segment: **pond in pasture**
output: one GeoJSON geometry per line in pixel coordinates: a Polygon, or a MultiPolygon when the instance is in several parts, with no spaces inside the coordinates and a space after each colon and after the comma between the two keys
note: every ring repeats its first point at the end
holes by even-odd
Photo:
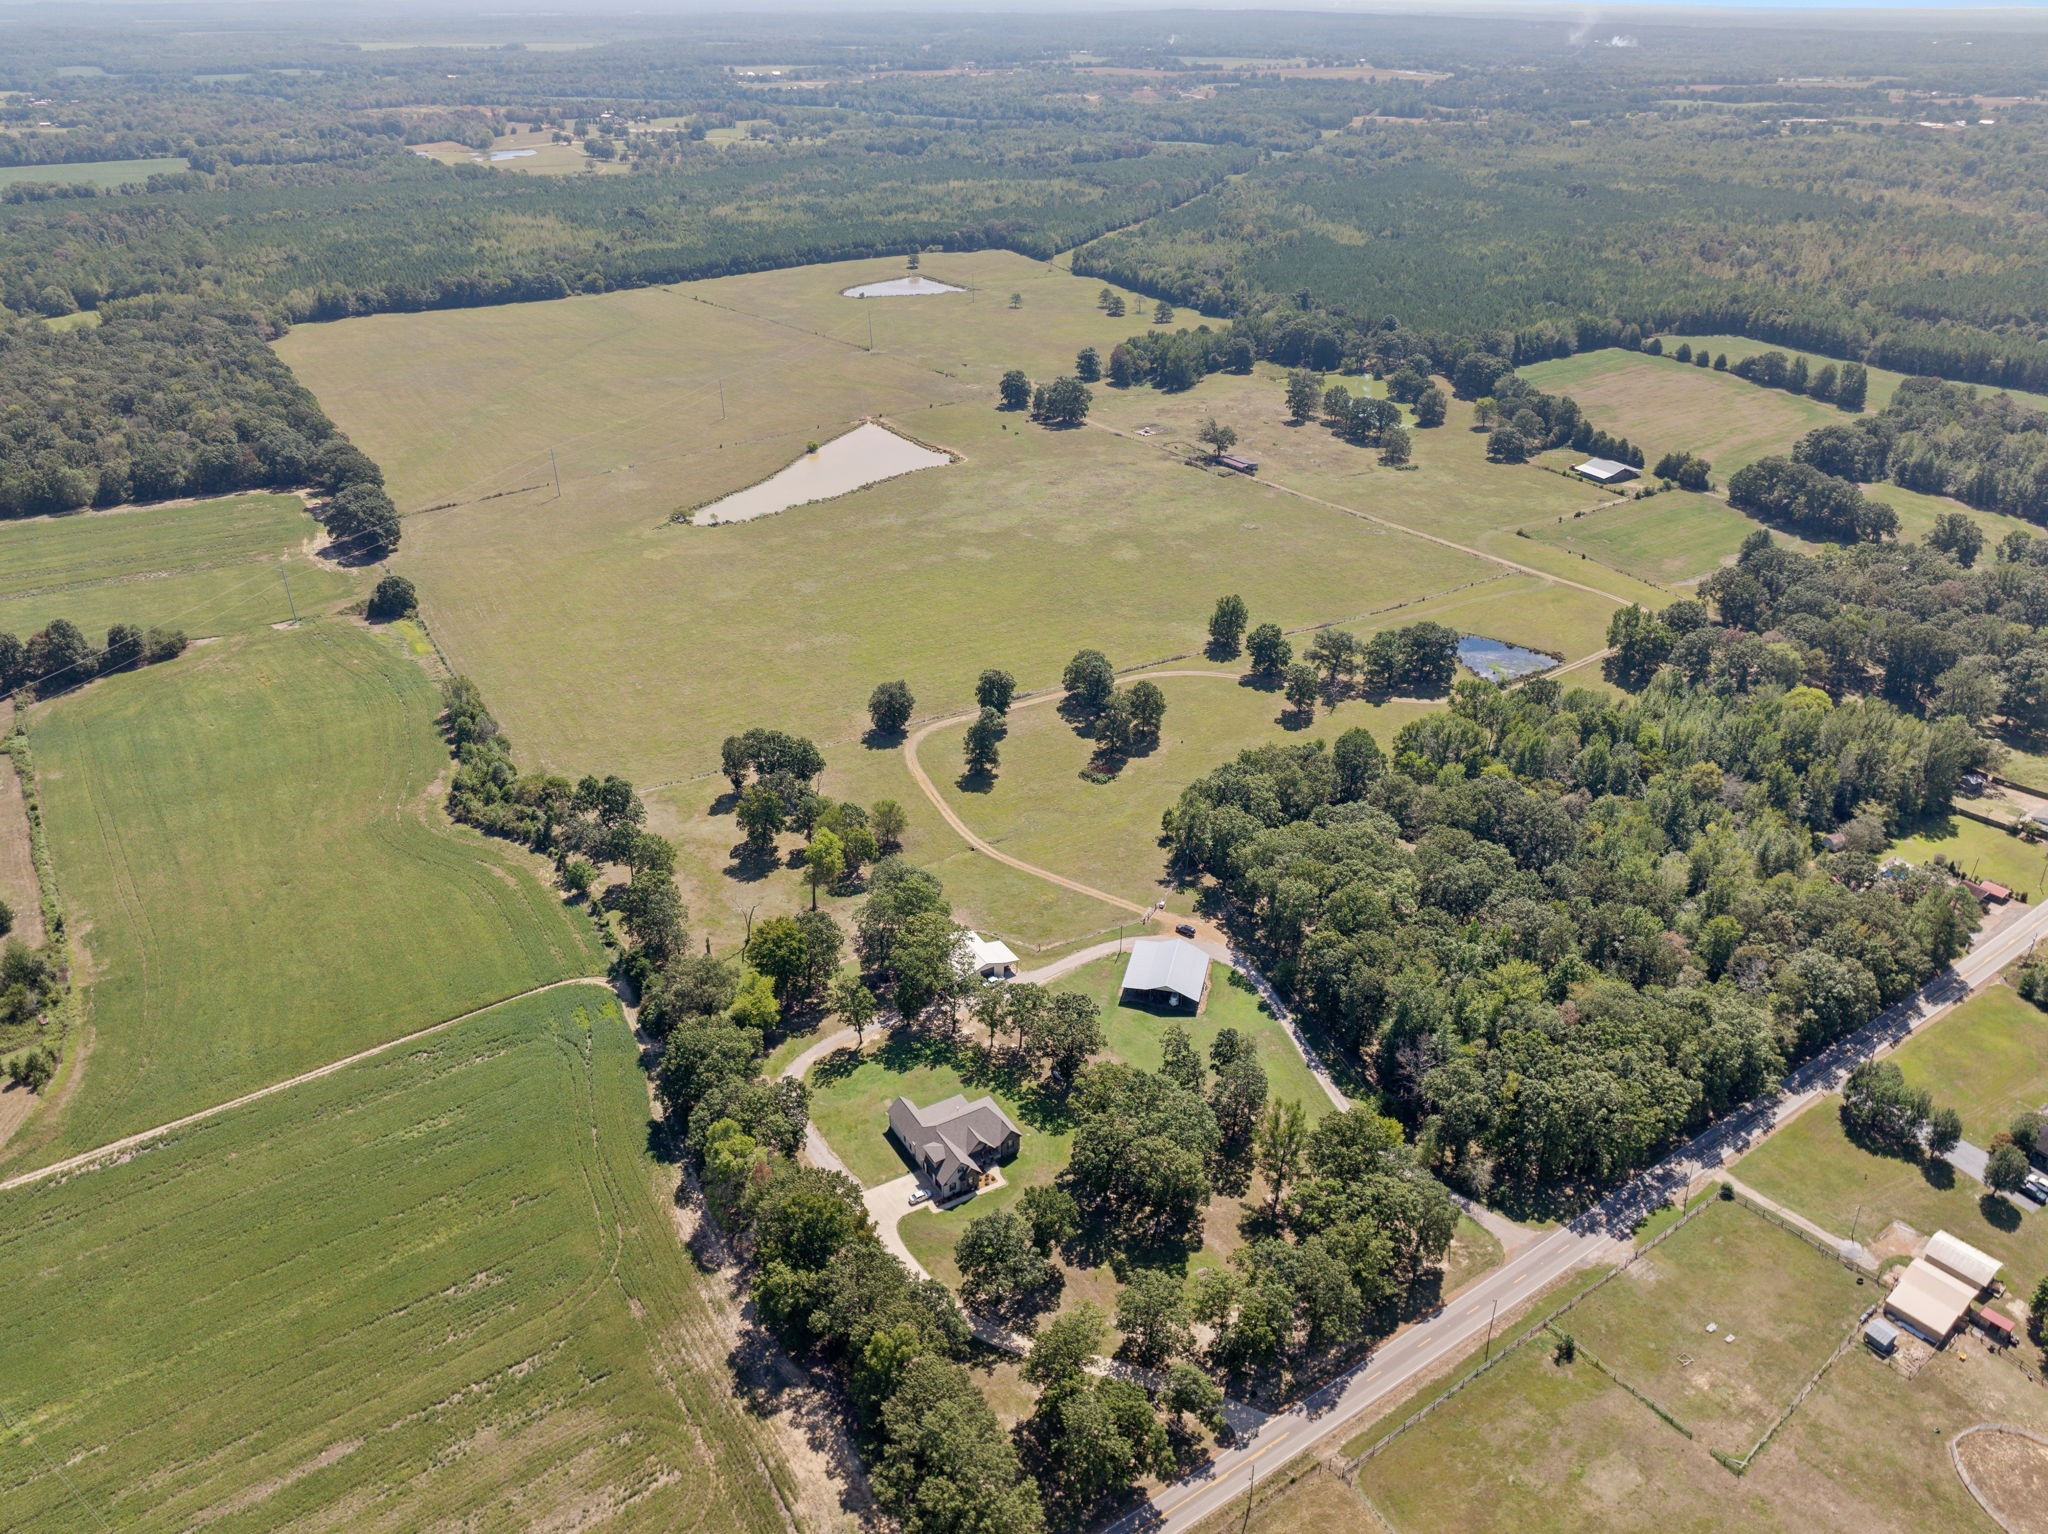
{"type": "Polygon", "coordinates": [[[495,150],[490,152],[489,160],[494,163],[503,162],[525,157],[533,157],[538,154],[538,150],[529,148],[495,150]]]}
{"type": "Polygon", "coordinates": [[[904,277],[859,285],[842,291],[842,296],[857,298],[907,296],[935,296],[965,290],[915,273],[904,277]]]}
{"type": "Polygon", "coordinates": [[[1457,655],[1460,662],[1481,678],[1501,682],[1541,672],[1557,665],[1559,657],[1528,649],[1507,642],[1467,634],[1458,642],[1457,655]]]}
{"type": "Polygon", "coordinates": [[[951,455],[919,445],[875,423],[865,423],[850,432],[821,445],[766,480],[697,509],[690,520],[699,525],[745,521],[817,501],[830,499],[887,479],[953,462],[951,455]]]}

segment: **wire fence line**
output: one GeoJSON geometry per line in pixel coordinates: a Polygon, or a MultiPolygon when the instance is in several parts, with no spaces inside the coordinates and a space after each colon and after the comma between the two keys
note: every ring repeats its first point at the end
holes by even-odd
{"type": "Polygon", "coordinates": [[[1704,1197],[1673,1223],[1606,1273],[1533,1324],[1442,1393],[1426,1403],[1353,1458],[1340,1462],[1342,1475],[1353,1482],[1363,1466],[1390,1446],[1393,1442],[1534,1339],[1554,1329],[1556,1322],[1624,1273],[1706,1211],[1715,1200],[1704,1197]]]}
{"type": "Polygon", "coordinates": [[[1743,1475],[1754,1460],[1770,1443],[1840,1358],[1857,1342],[1866,1324],[1880,1306],[1873,1304],[1861,1313],[1831,1354],[1811,1375],[1794,1397],[1746,1453],[1738,1459],[1717,1449],[1710,1451],[1717,1462],[1737,1476],[1743,1475]]]}

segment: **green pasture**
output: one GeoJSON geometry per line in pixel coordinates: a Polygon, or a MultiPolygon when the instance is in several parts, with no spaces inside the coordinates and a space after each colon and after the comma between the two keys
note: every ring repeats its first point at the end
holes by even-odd
{"type": "Polygon", "coordinates": [[[1095,752],[1092,737],[1047,703],[1013,708],[998,770],[992,776],[969,778],[963,773],[965,726],[934,733],[920,746],[920,761],[962,820],[1004,852],[1138,903],[1165,897],[1175,909],[1186,909],[1189,897],[1172,879],[1161,843],[1161,817],[1187,785],[1253,745],[1333,737],[1364,723],[1387,745],[1401,725],[1431,710],[1432,704],[1402,700],[1377,705],[1353,701],[1320,712],[1310,730],[1290,730],[1279,722],[1288,709],[1277,692],[1246,685],[1241,673],[1175,664],[1198,675],[1162,675],[1155,680],[1169,701],[1159,743],[1127,760],[1110,783],[1088,783],[1079,777],[1095,752]]]}
{"type": "Polygon", "coordinates": [[[1865,1151],[1848,1140],[1840,1122],[1839,1097],[1830,1094],[1736,1163],[1735,1174],[1759,1193],[1799,1213],[1833,1233],[1869,1243],[1894,1221],[1902,1221],[1925,1237],[1942,1228],[2002,1260],[2008,1282],[2026,1291],[2048,1268],[2048,1221],[2037,1214],[2022,1216],[2018,1208],[1937,1159],[1922,1165],[1865,1151]]]}
{"type": "Polygon", "coordinates": [[[183,172],[189,169],[189,162],[180,156],[91,162],[23,165],[0,167],[0,187],[26,183],[54,183],[92,186],[103,189],[143,183],[152,175],[183,172]]]}
{"type": "Polygon", "coordinates": [[[2048,847],[1976,821],[1952,815],[1923,821],[1916,829],[1916,834],[1897,839],[1889,850],[1909,863],[1924,864],[1937,854],[1943,855],[1969,877],[1996,881],[2036,901],[2048,892],[2048,847]]]}
{"type": "Polygon", "coordinates": [[[1938,1105],[1953,1107],[1962,1115],[1965,1139],[1987,1147],[1995,1134],[2007,1130],[2016,1114],[2048,1105],[2048,1014],[2002,984],[1976,994],[1942,1021],[1906,1042],[1892,1057],[1912,1086],[1929,1089],[1938,1105]]]}
{"type": "Polygon", "coordinates": [[[766,1429],[733,1397],[724,1336],[671,1219],[673,1172],[648,1160],[646,1091],[627,1024],[602,988],[581,986],[511,1004],[422,1042],[189,1128],[118,1165],[0,1194],[0,1281],[29,1324],[0,1335],[0,1526],[43,1531],[324,1528],[573,1527],[604,1507],[606,1528],[777,1532],[787,1527],[766,1429]]]}
{"type": "Polygon", "coordinates": [[[89,1023],[74,1089],[55,1118],[31,1123],[14,1156],[42,1161],[94,1146],[531,987],[602,965],[588,918],[541,883],[524,854],[447,823],[440,801],[449,759],[434,722],[439,698],[422,670],[376,636],[342,619],[322,619],[300,628],[234,638],[36,707],[29,720],[55,869],[84,963],[89,1023]]]}
{"type": "Polygon", "coordinates": [[[1694,452],[1711,462],[1716,483],[1723,484],[1736,470],[1761,457],[1789,452],[1799,437],[1821,425],[1845,419],[1836,407],[1784,391],[1761,388],[1729,373],[1718,373],[1645,353],[1608,347],[1521,368],[1521,376],[1548,393],[1570,395],[1598,428],[1629,439],[1653,463],[1667,450],[1694,452]]]}
{"type": "MultiPolygon", "coordinates": [[[[1386,1523],[1406,1534],[1488,1534],[1535,1527],[1578,1534],[1759,1529],[1781,1534],[1819,1527],[1908,1531],[1916,1527],[1990,1529],[1947,1462],[1946,1437],[1986,1417],[2040,1424],[2048,1414],[2020,1371],[1979,1356],[1940,1355],[1910,1383],[1856,1348],[1843,1357],[1740,1479],[1712,1459],[1710,1449],[1746,1451],[1844,1337],[1870,1298],[1846,1271],[1808,1244],[1745,1210],[1716,1206],[1560,1320],[1586,1350],[1573,1365],[1557,1365],[1547,1336],[1522,1347],[1360,1468],[1356,1489],[1386,1523]],[[1591,1365],[1588,1351],[1693,1429],[1688,1440],[1591,1365]]],[[[1290,1491],[1249,1522],[1264,1534],[1363,1534],[1385,1528],[1369,1511],[1329,1500],[1309,1498],[1290,1491]]],[[[1347,1445],[1356,1453],[1479,1362],[1474,1356],[1347,1445]]]]}
{"type": "MultiPolygon", "coordinates": [[[[1530,540],[1554,546],[1622,570],[1660,587],[1669,588],[1702,578],[1733,559],[1756,524],[1714,497],[1674,491],[1530,528],[1530,540]]],[[[1666,602],[1678,594],[1666,590],[1666,602]]]]}
{"type": "Polygon", "coordinates": [[[1658,1402],[1692,1430],[1699,1444],[1741,1456],[1849,1330],[1866,1299],[1853,1274],[1836,1259],[1739,1205],[1716,1202],[1577,1309],[1562,1325],[1620,1376],[1658,1402]]]}
{"type": "Polygon", "coordinates": [[[306,551],[323,537],[319,525],[294,495],[250,494],[209,501],[0,523],[0,630],[26,636],[57,618],[69,619],[98,641],[112,622],[179,628],[196,637],[241,632],[288,620],[295,600],[302,614],[328,609],[354,596],[363,577],[313,560],[306,551]]]}

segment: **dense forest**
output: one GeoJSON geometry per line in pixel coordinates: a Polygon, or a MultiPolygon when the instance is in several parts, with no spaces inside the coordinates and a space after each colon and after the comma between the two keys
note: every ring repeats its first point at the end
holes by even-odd
{"type": "Polygon", "coordinates": [[[2048,540],[2014,532],[1988,553],[1974,523],[1951,513],[1924,544],[1857,544],[1804,555],[1757,531],[1736,562],[1657,614],[1626,607],[1613,619],[1608,676],[1634,693],[1624,701],[1538,679],[1511,689],[1460,682],[1446,712],[1405,725],[1387,753],[1363,727],[1325,742],[1255,748],[1188,787],[1163,824],[1182,869],[1216,881],[1226,917],[1306,1013],[1409,1127],[1425,1163],[1471,1190],[1531,1204],[1618,1178],[1905,995],[1959,953],[1977,924],[1975,899],[1937,871],[1880,869],[1888,839],[1949,808],[1966,773],[1996,764],[1988,727],[2034,732],[2048,723],[2048,540]]]}

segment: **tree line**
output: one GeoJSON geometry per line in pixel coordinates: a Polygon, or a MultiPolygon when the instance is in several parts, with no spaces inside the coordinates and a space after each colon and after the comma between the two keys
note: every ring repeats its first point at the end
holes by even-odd
{"type": "Polygon", "coordinates": [[[58,618],[24,641],[14,634],[0,631],[0,696],[21,693],[47,699],[75,689],[94,679],[168,661],[182,654],[188,642],[182,630],[158,626],[145,629],[129,622],[116,623],[108,629],[104,646],[96,646],[74,623],[58,618]]]}

